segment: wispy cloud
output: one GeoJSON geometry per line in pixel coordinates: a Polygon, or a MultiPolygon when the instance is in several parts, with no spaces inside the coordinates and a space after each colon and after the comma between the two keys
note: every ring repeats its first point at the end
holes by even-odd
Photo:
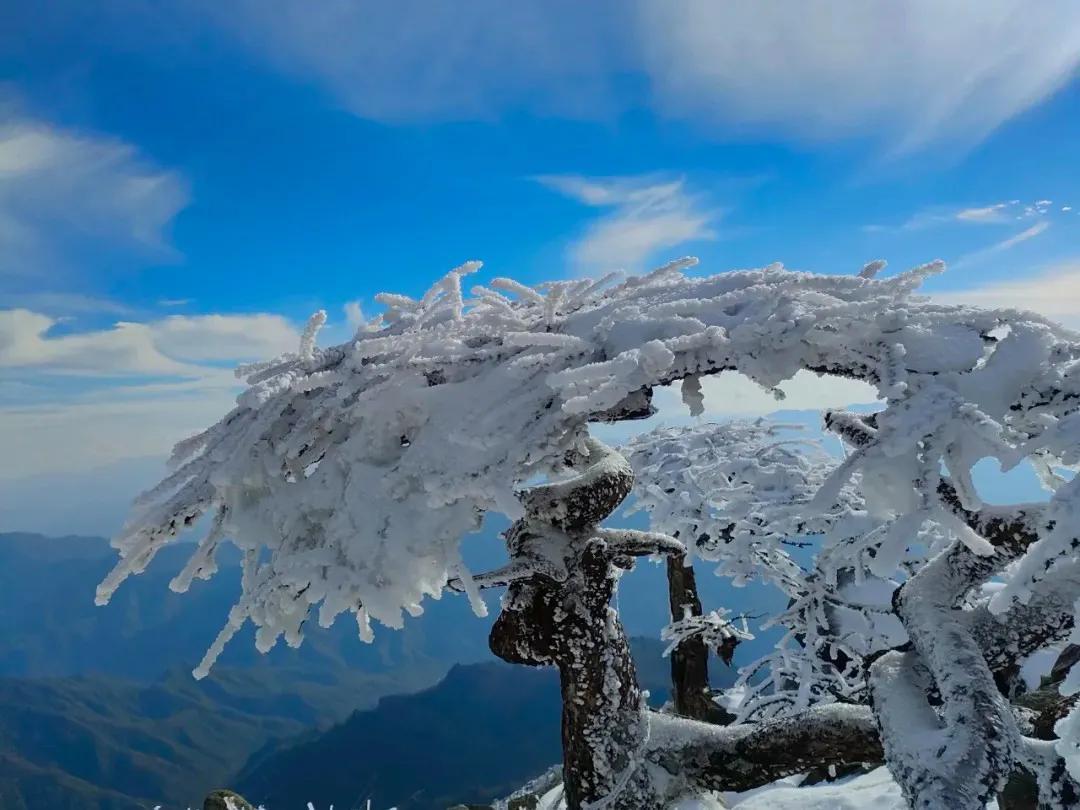
{"type": "Polygon", "coordinates": [[[343,311],[345,315],[347,324],[354,332],[367,322],[367,318],[362,308],[360,300],[347,301],[343,306],[343,311]]]}
{"type": "Polygon", "coordinates": [[[988,249],[995,252],[1006,250],[1041,234],[1047,230],[1050,226],[1049,222],[1042,221],[1037,223],[1015,235],[999,242],[988,249]]]}
{"type": "Polygon", "coordinates": [[[133,251],[161,256],[170,254],[168,228],[174,217],[190,201],[186,182],[176,173],[156,166],[130,144],[104,136],[79,133],[26,117],[11,117],[0,123],[0,278],[53,278],[85,254],[88,245],[115,251],[133,251]]]}
{"type": "MultiPolygon", "coordinates": [[[[1020,221],[1046,218],[1057,214],[1052,209],[1053,201],[1042,199],[1026,204],[1017,199],[985,205],[962,207],[932,206],[917,212],[898,225],[873,224],[862,227],[866,232],[892,232],[915,231],[948,225],[1002,225],[1020,221]]],[[[1073,210],[1070,205],[1064,205],[1058,210],[1062,213],[1067,213],[1073,210]]]]}
{"type": "Polygon", "coordinates": [[[303,0],[240,0],[227,6],[205,1],[195,4],[204,15],[270,64],[327,88],[344,106],[361,117],[390,122],[492,118],[522,106],[539,112],[590,118],[614,111],[620,70],[631,67],[627,51],[631,28],[622,22],[628,9],[616,0],[581,4],[566,0],[471,0],[467,4],[445,0],[402,0],[393,4],[367,0],[334,0],[312,4],[303,0]]]}
{"type": "Polygon", "coordinates": [[[26,309],[42,312],[47,312],[55,316],[93,315],[130,316],[133,311],[131,306],[111,298],[81,293],[31,290],[23,292],[3,292],[3,304],[13,309],[26,309]]]}
{"type": "Polygon", "coordinates": [[[197,364],[267,358],[294,348],[298,344],[299,333],[285,319],[275,314],[176,316],[146,323],[120,322],[108,329],[56,334],[57,320],[43,314],[24,309],[0,310],[0,368],[23,369],[39,373],[68,374],[84,376],[169,376],[202,377],[217,374],[218,369],[197,364]]]}
{"type": "Polygon", "coordinates": [[[8,462],[0,467],[0,481],[23,479],[38,474],[83,472],[91,468],[124,459],[166,455],[175,443],[215,422],[233,406],[237,390],[223,376],[215,381],[204,381],[196,388],[170,390],[167,394],[151,394],[134,389],[127,391],[112,391],[107,399],[84,397],[30,407],[15,405],[0,406],[0,448],[8,462]]]}
{"type": "Polygon", "coordinates": [[[970,265],[1010,249],[1042,234],[1050,227],[1050,222],[1043,220],[1012,236],[970,253],[966,254],[953,263],[954,268],[970,265]]]}
{"type": "Polygon", "coordinates": [[[560,175],[536,178],[544,185],[590,207],[610,209],[609,213],[590,224],[582,237],[571,246],[571,259],[576,266],[593,271],[615,269],[639,270],[660,251],[689,242],[716,238],[714,226],[720,212],[709,207],[701,197],[689,191],[683,179],[667,179],[652,175],[616,178],[594,178],[560,175]]]}
{"type": "Polygon", "coordinates": [[[577,3],[566,0],[524,0],[510,4],[489,0],[466,3],[414,0],[389,5],[368,0],[310,3],[303,0],[245,0],[225,6],[202,1],[196,8],[270,64],[323,86],[357,115],[384,121],[494,117],[521,109],[591,117],[649,105],[664,115],[728,134],[751,130],[774,138],[799,140],[875,136],[902,152],[943,140],[972,143],[1064,86],[1080,63],[1080,6],[1069,0],[966,0],[960,8],[933,0],[911,0],[903,5],[825,0],[795,4],[779,0],[744,3],[691,0],[577,3]],[[627,90],[627,75],[641,77],[640,91],[627,90]]]}
{"type": "Polygon", "coordinates": [[[110,328],[72,332],[67,324],[36,311],[0,309],[0,374],[6,381],[0,392],[0,454],[13,462],[0,471],[0,479],[66,471],[76,471],[122,459],[165,454],[176,441],[209,424],[229,410],[240,386],[229,366],[243,360],[267,358],[297,348],[299,331],[283,317],[268,314],[175,316],[144,322],[120,322],[110,328]]]}
{"type": "Polygon", "coordinates": [[[1005,222],[1009,220],[1008,211],[1009,205],[1005,203],[999,203],[987,206],[961,209],[955,213],[955,219],[960,221],[981,224],[995,224],[1005,222]]]}
{"type": "Polygon", "coordinates": [[[908,151],[938,140],[976,142],[1008,119],[1046,98],[1070,80],[1080,59],[1080,7],[1063,0],[1032,5],[1024,0],[967,0],[962,9],[932,0],[911,0],[901,6],[828,0],[794,4],[778,0],[750,3],[717,3],[706,0],[645,0],[641,5],[641,40],[659,106],[678,113],[822,138],[897,132],[896,151],[908,151]]]}

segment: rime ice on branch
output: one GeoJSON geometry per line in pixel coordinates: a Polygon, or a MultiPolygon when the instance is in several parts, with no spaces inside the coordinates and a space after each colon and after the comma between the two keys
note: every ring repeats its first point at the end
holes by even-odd
{"type": "MultiPolygon", "coordinates": [[[[479,611],[482,586],[509,581],[512,590],[547,594],[530,605],[512,604],[527,635],[555,621],[561,600],[578,598],[583,612],[566,632],[591,634],[615,619],[598,597],[616,569],[636,553],[674,553],[680,544],[669,537],[599,529],[612,495],[626,485],[617,454],[597,453],[587,424],[645,416],[654,387],[683,379],[688,405],[701,410],[701,376],[734,369],[770,389],[802,370],[860,379],[876,386],[885,406],[874,418],[834,413],[829,423],[851,449],[800,513],[801,534],[823,532],[823,548],[840,556],[821,571],[852,561],[853,575],[906,581],[891,604],[912,645],[878,658],[870,669],[876,721],[863,708],[829,703],[722,730],[629,708],[637,685],[616,631],[603,637],[604,685],[575,680],[572,650],[556,645],[554,658],[572,695],[577,688],[618,722],[610,730],[589,726],[572,732],[564,772],[572,807],[632,807],[633,797],[692,787],[748,786],[811,766],[878,757],[877,723],[889,764],[913,806],[974,808],[992,796],[1015,767],[1037,771],[1047,803],[1068,804],[1080,737],[1076,716],[1061,722],[1057,753],[1024,737],[999,688],[1001,665],[1068,635],[1076,596],[1077,458],[1080,337],[1029,313],[940,305],[913,294],[939,262],[879,280],[881,265],[858,276],[811,275],[773,266],[706,277],[683,274],[694,262],[683,259],[640,278],[559,281],[532,287],[502,278],[465,292],[461,282],[479,263],[452,270],[421,298],[381,295],[387,312],[345,344],[319,349],[315,340],[321,317],[313,319],[297,353],[240,370],[250,386],[223,420],[175,448],[172,475],[147,494],[116,545],[122,559],[98,590],[101,602],[201,515],[211,515],[212,528],[173,587],[214,574],[214,550],[226,538],[244,551],[243,593],[199,670],[205,672],[229,637],[248,620],[256,626],[259,649],[300,640],[313,610],[323,626],[351,612],[364,639],[376,623],[393,628],[449,587],[467,592],[479,611]],[[1053,493],[1048,504],[991,507],[981,504],[970,469],[985,456],[1007,467],[1033,463],[1053,493]],[[473,574],[463,565],[458,543],[491,510],[518,521],[509,565],[502,571],[473,574]],[[940,740],[951,759],[941,767],[935,749],[911,738],[911,728],[940,740]],[[812,741],[803,758],[775,748],[783,741],[812,741]],[[993,576],[1008,582],[990,601],[979,588],[993,576]],[[1048,614],[1060,618],[1049,632],[1023,623],[1048,614]],[[519,489],[538,480],[555,482],[530,493],[519,489]],[[859,500],[837,515],[848,491],[859,500]],[[912,552],[916,541],[929,547],[920,561],[912,552]],[[986,632],[1001,644],[972,643],[986,632]],[[633,748],[616,755],[620,739],[633,748]]],[[[738,575],[784,578],[787,563],[777,554],[769,564],[734,558],[738,575]]],[[[790,570],[792,581],[806,585],[805,572],[790,570]]]]}

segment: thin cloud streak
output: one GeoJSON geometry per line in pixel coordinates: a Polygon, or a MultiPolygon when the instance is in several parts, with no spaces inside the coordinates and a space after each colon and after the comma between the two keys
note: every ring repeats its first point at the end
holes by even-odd
{"type": "Polygon", "coordinates": [[[0,479],[79,470],[124,459],[166,454],[175,442],[215,421],[229,411],[241,386],[228,366],[242,360],[265,359],[297,348],[300,332],[284,318],[269,314],[173,316],[143,323],[119,322],[110,328],[57,334],[58,320],[31,310],[0,310],[0,370],[6,379],[0,394],[0,455],[20,461],[0,471],[0,479]]]}
{"type": "Polygon", "coordinates": [[[1051,227],[1048,221],[1043,220],[1036,223],[1030,227],[1008,238],[976,251],[966,254],[952,264],[954,268],[968,266],[1005,251],[1040,235],[1051,227]]]}
{"type": "MultiPolygon", "coordinates": [[[[873,224],[863,226],[863,231],[872,233],[916,231],[949,225],[1002,225],[1020,221],[1044,218],[1052,215],[1051,207],[1054,201],[1044,199],[1022,205],[1020,200],[1015,199],[988,205],[959,208],[934,206],[918,211],[898,226],[873,224]]],[[[1067,213],[1073,210],[1069,205],[1060,206],[1060,213],[1067,213]]]]}
{"type": "Polygon", "coordinates": [[[661,251],[689,242],[715,239],[717,235],[714,225],[720,213],[709,207],[701,197],[688,191],[683,179],[664,179],[652,174],[636,177],[608,178],[588,178],[577,176],[542,176],[535,179],[545,186],[590,207],[612,209],[609,213],[590,224],[583,235],[570,248],[571,261],[577,267],[590,272],[623,269],[633,271],[640,270],[661,251]]]}
{"type": "Polygon", "coordinates": [[[1008,221],[1007,211],[1008,203],[998,203],[988,206],[962,209],[955,214],[955,219],[960,221],[981,224],[998,224],[1008,221]]]}

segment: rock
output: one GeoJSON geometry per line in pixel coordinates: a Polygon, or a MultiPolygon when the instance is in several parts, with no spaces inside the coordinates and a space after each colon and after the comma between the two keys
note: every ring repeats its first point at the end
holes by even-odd
{"type": "Polygon", "coordinates": [[[1052,668],[1050,675],[1050,679],[1051,683],[1059,683],[1064,680],[1072,666],[1080,662],[1080,645],[1068,645],[1059,656],[1052,668]]]}
{"type": "Polygon", "coordinates": [[[203,810],[257,810],[254,806],[238,794],[230,790],[224,789],[215,790],[208,794],[203,804],[203,810]]]}

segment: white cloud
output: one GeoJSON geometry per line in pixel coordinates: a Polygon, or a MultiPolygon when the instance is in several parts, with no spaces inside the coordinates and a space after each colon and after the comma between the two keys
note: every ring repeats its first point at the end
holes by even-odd
{"type": "MultiPolygon", "coordinates": [[[[778,399],[742,374],[729,371],[703,377],[701,381],[705,408],[704,419],[766,416],[781,411],[806,411],[817,412],[856,405],[867,405],[878,401],[877,391],[867,383],[828,375],[823,376],[802,370],[779,386],[785,397],[778,399]]],[[[591,430],[606,442],[619,444],[659,426],[694,422],[681,398],[679,385],[660,387],[654,393],[653,403],[658,413],[647,419],[631,422],[592,426],[591,430]]]]}
{"type": "Polygon", "coordinates": [[[965,222],[982,224],[987,223],[1000,223],[1008,221],[1007,209],[1009,207],[1007,203],[999,203],[988,206],[962,209],[955,214],[955,219],[965,222]]]}
{"type": "Polygon", "coordinates": [[[1043,233],[1050,227],[1050,223],[1042,221],[1002,241],[991,247],[991,250],[998,251],[1008,249],[1043,233]]]}
{"type": "Polygon", "coordinates": [[[129,316],[133,311],[130,306],[110,298],[80,293],[32,290],[23,292],[3,292],[3,304],[8,307],[26,309],[42,312],[48,312],[54,315],[100,315],[129,316]]]}
{"type": "MultiPolygon", "coordinates": [[[[821,410],[875,402],[878,398],[876,390],[866,383],[834,376],[820,375],[801,370],[792,378],[779,386],[785,397],[779,400],[743,375],[732,372],[727,372],[702,378],[702,383],[706,412],[714,414],[765,415],[780,410],[821,410]]],[[[661,402],[661,408],[673,403],[661,402]]],[[[676,392],[672,391],[667,396],[674,397],[676,392]]]]}
{"type": "Polygon", "coordinates": [[[58,331],[64,326],[48,316],[28,310],[0,310],[0,367],[8,379],[0,394],[0,455],[9,461],[0,470],[0,479],[22,478],[30,475],[82,470],[123,459],[165,455],[175,442],[213,423],[231,408],[240,385],[223,363],[266,358],[297,348],[300,335],[284,318],[268,314],[175,316],[145,323],[121,322],[110,328],[75,333],[58,331]]]}
{"type": "Polygon", "coordinates": [[[226,315],[174,316],[148,323],[119,322],[109,329],[56,335],[57,321],[43,314],[24,309],[0,310],[0,367],[94,376],[143,375],[205,376],[216,372],[195,363],[269,358],[298,346],[298,333],[284,318],[272,315],[226,315]]]}
{"type": "MultiPolygon", "coordinates": [[[[937,205],[928,207],[918,211],[898,226],[875,224],[863,226],[865,232],[890,232],[915,231],[952,224],[999,225],[1025,220],[1040,220],[1056,215],[1051,210],[1052,200],[1039,200],[1029,204],[1021,205],[1021,201],[1016,199],[987,205],[959,208],[937,205]]],[[[1068,212],[1073,209],[1068,205],[1061,207],[1061,212],[1068,212]]]]}
{"type": "Polygon", "coordinates": [[[1033,311],[1073,329],[1080,329],[1080,262],[1072,262],[1054,268],[1042,274],[1018,280],[995,282],[970,289],[934,294],[934,299],[943,303],[966,304],[990,308],[1013,308],[1033,311]]]}
{"type": "Polygon", "coordinates": [[[114,250],[150,252],[159,255],[171,253],[167,232],[169,224],[190,199],[185,181],[176,173],[161,169],[139,154],[133,146],[118,140],[61,129],[29,118],[12,118],[0,124],[0,277],[51,277],[91,244],[114,250]]]}
{"type": "Polygon", "coordinates": [[[972,142],[1055,92],[1071,78],[1080,60],[1080,6],[1070,0],[962,0],[958,2],[854,3],[847,0],[761,0],[751,3],[679,0],[585,3],[556,0],[450,2],[417,0],[388,4],[367,0],[249,0],[225,5],[204,2],[199,8],[269,63],[322,86],[359,116],[387,121],[489,117],[521,110],[594,117],[648,105],[666,115],[733,132],[748,130],[794,140],[882,135],[902,150],[941,139],[972,142]]]}
{"type": "Polygon", "coordinates": [[[0,367],[45,369],[57,372],[98,375],[125,374],[192,374],[195,370],[162,354],[154,344],[151,330],[142,324],[119,323],[112,329],[88,333],[52,336],[48,334],[58,323],[47,316],[26,309],[0,311],[0,367]]]}
{"type": "Polygon", "coordinates": [[[1042,220],[1022,231],[989,246],[967,254],[961,257],[952,264],[953,268],[969,265],[1003,252],[1042,234],[1050,227],[1050,222],[1042,220]]]}
{"type": "Polygon", "coordinates": [[[149,324],[155,345],[167,356],[188,361],[223,361],[267,359],[288,351],[295,351],[299,343],[299,334],[286,319],[278,315],[265,314],[233,315],[210,314],[194,316],[172,316],[149,324]]]}
{"type": "Polygon", "coordinates": [[[591,271],[617,269],[638,270],[659,252],[687,242],[716,238],[713,223],[719,214],[706,206],[700,197],[688,192],[682,180],[665,180],[652,175],[624,178],[587,178],[576,176],[545,176],[536,179],[547,186],[588,206],[613,209],[589,226],[585,233],[571,248],[571,258],[576,265],[591,271]]]}
{"type": "Polygon", "coordinates": [[[225,5],[205,2],[200,6],[208,16],[272,65],[327,87],[349,110],[365,118],[394,122],[440,118],[459,120],[492,117],[522,106],[547,113],[594,117],[600,104],[610,112],[617,82],[616,69],[624,63],[625,26],[618,23],[622,6],[610,0],[585,5],[568,0],[471,0],[465,4],[446,0],[402,0],[389,4],[374,0],[326,0],[314,4],[303,0],[242,0],[225,5]]]}

